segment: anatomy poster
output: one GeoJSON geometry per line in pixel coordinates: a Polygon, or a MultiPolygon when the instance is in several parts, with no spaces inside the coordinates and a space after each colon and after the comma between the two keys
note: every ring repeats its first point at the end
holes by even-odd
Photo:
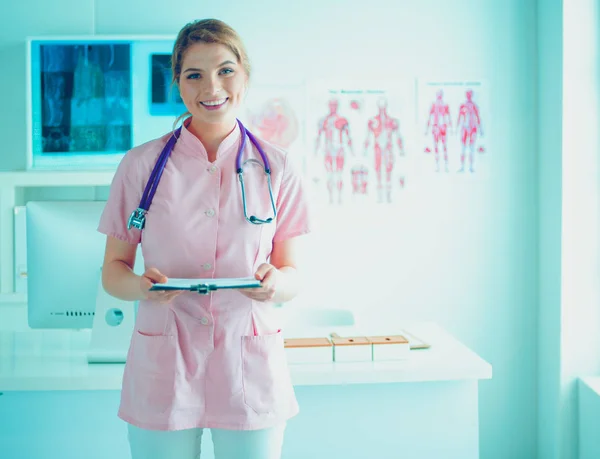
{"type": "Polygon", "coordinates": [[[420,171],[439,176],[455,174],[460,177],[489,177],[489,152],[487,146],[487,140],[489,121],[489,95],[487,85],[481,81],[432,81],[420,80],[418,86],[418,126],[421,130],[421,143],[418,162],[420,171]]]}
{"type": "Polygon", "coordinates": [[[304,155],[306,151],[303,147],[305,102],[305,87],[263,87],[251,86],[247,94],[240,119],[249,130],[260,138],[281,147],[290,153],[301,167],[305,167],[304,155]]]}
{"type": "Polygon", "coordinates": [[[412,153],[407,146],[406,137],[409,129],[408,122],[415,119],[412,115],[414,105],[413,90],[414,84],[400,81],[388,82],[360,82],[340,84],[330,84],[323,82],[309,83],[308,94],[307,125],[308,174],[318,195],[323,197],[318,201],[337,206],[351,204],[390,204],[398,200],[405,187],[409,186],[411,178],[407,159],[412,153]]]}

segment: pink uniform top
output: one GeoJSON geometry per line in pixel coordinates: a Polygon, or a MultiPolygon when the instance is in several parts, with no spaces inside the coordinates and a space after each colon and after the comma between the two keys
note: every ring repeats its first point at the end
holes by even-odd
{"type": "MultiPolygon", "coordinates": [[[[124,372],[119,418],[142,428],[160,430],[177,430],[200,427],[251,430],[271,427],[297,414],[298,408],[286,361],[280,325],[271,303],[254,301],[233,290],[220,290],[207,295],[184,291],[168,305],[141,300],[124,372]]],[[[99,224],[98,231],[132,244],[141,243],[145,267],[154,267],[170,278],[220,278],[253,276],[257,267],[268,260],[274,241],[281,241],[310,232],[307,200],[301,177],[286,154],[275,146],[261,142],[272,168],[272,188],[278,215],[273,224],[253,225],[244,218],[241,191],[235,168],[235,159],[241,140],[238,125],[219,147],[216,161],[210,164],[203,144],[184,127],[166,166],[148,213],[144,230],[127,229],[128,217],[137,207],[154,165],[170,134],[132,149],[124,157],[115,174],[107,203],[99,224]]],[[[253,160],[244,165],[244,177],[248,214],[264,219],[273,215],[260,154],[248,139],[241,161],[253,160]]]]}

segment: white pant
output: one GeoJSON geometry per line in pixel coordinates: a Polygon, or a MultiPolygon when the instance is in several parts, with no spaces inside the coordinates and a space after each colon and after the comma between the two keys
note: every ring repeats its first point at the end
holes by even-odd
{"type": "MultiPolygon", "coordinates": [[[[202,428],[177,431],[165,431],[147,430],[128,424],[128,435],[132,459],[200,459],[201,446],[202,428]]],[[[282,425],[267,429],[247,431],[239,431],[219,429],[211,429],[215,459],[280,459],[286,423],[282,425]]]]}

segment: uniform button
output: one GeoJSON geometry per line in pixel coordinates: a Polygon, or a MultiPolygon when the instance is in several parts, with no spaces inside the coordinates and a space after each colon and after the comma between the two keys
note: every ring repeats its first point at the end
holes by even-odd
{"type": "Polygon", "coordinates": [[[212,217],[216,214],[215,213],[214,209],[210,209],[205,212],[205,213],[208,217],[212,217]]]}
{"type": "Polygon", "coordinates": [[[218,169],[217,166],[213,165],[208,169],[209,173],[214,174],[217,170],[218,169]]]}
{"type": "Polygon", "coordinates": [[[202,317],[200,321],[203,325],[207,325],[209,321],[208,320],[206,317],[202,317]]]}
{"type": "Polygon", "coordinates": [[[210,270],[212,267],[213,266],[209,263],[205,263],[203,266],[204,269],[206,270],[210,270]]]}

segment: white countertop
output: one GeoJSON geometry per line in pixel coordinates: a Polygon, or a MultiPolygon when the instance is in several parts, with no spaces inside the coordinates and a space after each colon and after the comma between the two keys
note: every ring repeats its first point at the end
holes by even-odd
{"type": "MultiPolygon", "coordinates": [[[[86,358],[87,347],[90,339],[90,331],[31,330],[27,331],[0,331],[0,391],[94,390],[120,390],[124,364],[88,364],[86,358]]],[[[412,382],[491,379],[492,375],[491,365],[438,326],[431,323],[420,323],[400,327],[432,345],[430,349],[410,351],[409,359],[396,361],[353,363],[296,364],[290,365],[294,386],[375,383],[412,382]]],[[[365,334],[389,334],[392,330],[360,330],[365,334]]],[[[353,329],[333,329],[342,336],[353,329]]],[[[286,333],[286,337],[300,337],[300,334],[286,333]]]]}

